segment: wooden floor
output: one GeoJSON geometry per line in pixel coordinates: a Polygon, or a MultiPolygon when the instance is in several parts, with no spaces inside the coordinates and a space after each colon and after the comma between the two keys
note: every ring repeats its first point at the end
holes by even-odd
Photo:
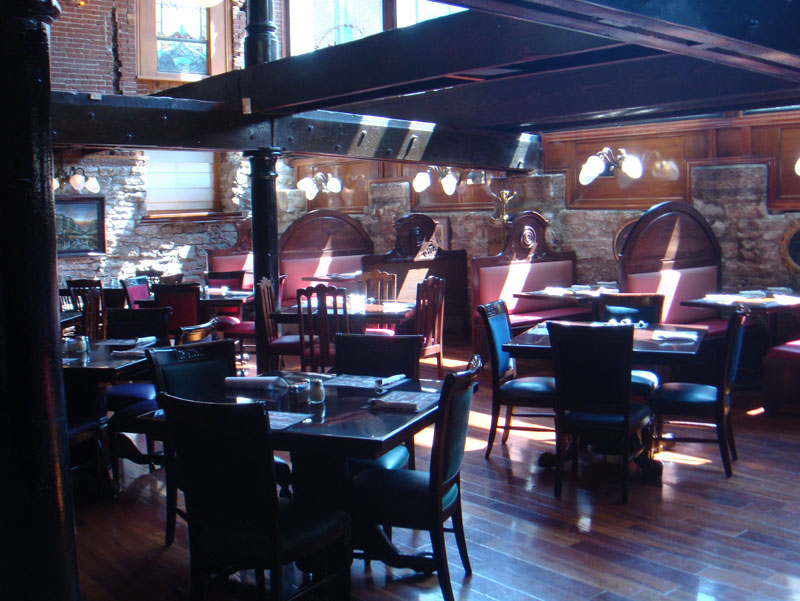
{"type": "MultiPolygon", "coordinates": [[[[474,402],[466,456],[462,473],[465,528],[474,575],[465,579],[454,541],[447,541],[455,599],[462,601],[500,600],[603,601],[699,601],[800,600],[800,416],[791,414],[773,418],[747,412],[760,406],[759,392],[738,393],[734,401],[734,425],[739,456],[732,479],[725,479],[716,445],[685,444],[676,446],[665,462],[661,485],[647,484],[634,473],[628,505],[622,505],[614,465],[587,461],[578,480],[568,474],[560,501],[553,497],[553,474],[537,465],[537,456],[553,447],[549,436],[512,435],[506,446],[496,444],[490,461],[483,459],[489,416],[490,384],[484,379],[474,402]]],[[[188,599],[188,557],[185,525],[179,520],[176,541],[170,548],[163,545],[164,475],[126,462],[121,493],[111,501],[79,499],[77,509],[78,560],[83,601],[154,601],[188,599]]],[[[441,596],[436,577],[354,561],[352,598],[358,600],[440,600],[441,596]]],[[[211,586],[208,599],[256,599],[250,574],[211,586]]],[[[395,539],[404,550],[429,550],[427,535],[395,530],[395,539]]],[[[426,468],[431,437],[429,430],[417,437],[418,467],[426,468]]],[[[450,353],[454,368],[467,356],[467,349],[450,353]]]]}

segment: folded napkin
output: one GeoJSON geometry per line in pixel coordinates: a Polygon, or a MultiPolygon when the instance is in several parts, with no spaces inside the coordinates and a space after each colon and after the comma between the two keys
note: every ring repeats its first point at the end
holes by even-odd
{"type": "Polygon", "coordinates": [[[225,386],[229,388],[267,389],[274,388],[288,388],[288,383],[284,378],[277,376],[252,376],[248,377],[225,377],[225,386]]]}
{"type": "Polygon", "coordinates": [[[738,293],[742,296],[750,298],[762,298],[767,296],[767,293],[763,290],[743,290],[738,293]]]}
{"type": "Polygon", "coordinates": [[[148,346],[154,344],[158,341],[156,336],[146,336],[144,337],[140,337],[136,339],[136,346],[141,346],[139,347],[148,346]]]}
{"type": "Polygon", "coordinates": [[[800,297],[796,296],[779,294],[773,294],[773,300],[777,303],[781,305],[789,305],[800,304],[800,297]]]}
{"type": "Polygon", "coordinates": [[[543,289],[545,294],[561,296],[565,295],[571,291],[567,288],[559,287],[547,287],[543,289]]]}
{"type": "Polygon", "coordinates": [[[135,348],[120,350],[114,350],[110,353],[112,357],[119,358],[141,358],[145,356],[145,352],[144,348],[135,348]]]}
{"type": "Polygon", "coordinates": [[[671,340],[697,340],[697,333],[689,331],[673,331],[655,330],[653,334],[653,339],[666,341],[671,340]]]}
{"type": "Polygon", "coordinates": [[[374,409],[388,410],[404,412],[416,412],[435,403],[439,400],[439,394],[435,393],[425,392],[393,391],[380,398],[371,398],[367,407],[374,409]]]}
{"type": "Polygon", "coordinates": [[[420,409],[420,403],[416,401],[383,400],[384,399],[377,398],[375,399],[370,399],[370,404],[373,409],[380,409],[414,413],[418,412],[420,409]]]}
{"type": "Polygon", "coordinates": [[[406,379],[405,374],[397,374],[391,376],[380,378],[375,378],[375,384],[376,388],[381,388],[398,382],[406,379]]]}

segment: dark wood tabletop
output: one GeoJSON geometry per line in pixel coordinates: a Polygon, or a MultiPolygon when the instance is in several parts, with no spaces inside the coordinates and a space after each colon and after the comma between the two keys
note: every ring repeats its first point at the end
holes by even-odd
{"type": "Polygon", "coordinates": [[[71,372],[73,377],[91,378],[100,381],[113,381],[129,376],[135,375],[148,369],[147,360],[143,351],[133,356],[128,349],[123,350],[122,347],[129,347],[134,345],[123,344],[115,345],[103,341],[90,343],[89,350],[85,352],[62,352],[62,368],[71,372]]]}
{"type": "MultiPolygon", "coordinates": [[[[637,362],[648,363],[666,363],[681,362],[696,355],[707,332],[707,327],[700,326],[659,324],[661,325],[634,329],[634,357],[637,362]]],[[[513,358],[548,359],[551,355],[550,341],[546,325],[542,323],[520,334],[502,346],[503,350],[509,353],[513,358]]]]}

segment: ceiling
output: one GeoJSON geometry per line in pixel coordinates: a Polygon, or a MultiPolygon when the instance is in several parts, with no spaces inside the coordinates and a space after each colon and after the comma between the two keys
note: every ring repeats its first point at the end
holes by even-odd
{"type": "MultiPolygon", "coordinates": [[[[288,152],[318,152],[351,156],[527,168],[535,166],[538,133],[800,105],[800,3],[790,0],[651,0],[462,0],[459,4],[476,9],[400,29],[391,30],[350,43],[231,72],[161,92],[160,97],[140,100],[140,106],[156,112],[142,124],[167,110],[190,116],[189,100],[206,117],[157,145],[186,146],[277,146],[288,152]],[[523,149],[519,141],[522,133],[532,135],[523,149]]],[[[102,117],[105,134],[94,133],[97,122],[79,130],[58,117],[65,105],[73,104],[85,112],[85,99],[55,94],[57,142],[74,143],[81,136],[85,142],[139,144],[150,141],[150,131],[133,132],[137,119],[125,121],[127,133],[102,117]]],[[[95,122],[104,112],[104,99],[95,102],[95,122]]]]}

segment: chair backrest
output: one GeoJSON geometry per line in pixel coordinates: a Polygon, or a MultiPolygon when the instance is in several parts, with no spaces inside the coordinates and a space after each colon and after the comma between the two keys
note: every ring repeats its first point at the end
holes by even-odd
{"type": "Polygon", "coordinates": [[[744,328],[745,321],[750,312],[749,308],[743,305],[738,305],[735,312],[730,316],[726,333],[726,351],[722,361],[718,386],[720,394],[719,398],[722,400],[730,394],[733,385],[737,376],[743,342],[744,328]]]}
{"type": "Polygon", "coordinates": [[[243,542],[255,535],[268,540],[259,540],[259,551],[274,556],[277,548],[278,503],[269,419],[265,406],[260,403],[237,404],[198,402],[160,393],[159,402],[166,412],[170,450],[174,452],[181,471],[181,486],[185,494],[188,525],[192,542],[210,531],[216,536],[240,536],[243,542]]]}
{"type": "Polygon", "coordinates": [[[177,334],[180,327],[195,325],[201,322],[200,297],[200,284],[155,284],[151,287],[154,297],[155,305],[159,307],[172,307],[172,313],[169,326],[171,333],[177,334]]]}
{"type": "Polygon", "coordinates": [[[355,281],[363,285],[363,292],[366,298],[372,299],[376,302],[392,301],[396,299],[397,274],[376,269],[364,272],[355,276],[355,281]]]}
{"type": "Polygon", "coordinates": [[[178,333],[176,337],[176,345],[182,345],[192,343],[213,341],[216,337],[216,331],[217,319],[213,318],[207,322],[199,324],[187,326],[183,326],[178,329],[178,333]]]}
{"type": "Polygon", "coordinates": [[[256,284],[256,291],[258,306],[261,312],[265,330],[266,341],[269,343],[279,337],[279,332],[274,320],[269,316],[276,311],[276,306],[274,292],[271,280],[263,276],[256,284]]]}
{"type": "Polygon", "coordinates": [[[334,364],[333,339],[337,333],[349,333],[349,325],[346,301],[347,289],[319,284],[319,285],[297,290],[297,303],[301,342],[303,346],[303,361],[314,370],[334,364]]]}
{"type": "Polygon", "coordinates": [[[156,336],[158,346],[169,346],[169,319],[171,312],[171,308],[167,307],[131,309],[111,309],[107,310],[106,334],[108,338],[128,339],[149,336],[156,336]]]}
{"type": "Polygon", "coordinates": [[[103,290],[102,281],[98,279],[75,279],[73,280],[68,280],[66,284],[73,301],[73,305],[76,310],[83,310],[85,296],[89,291],[100,290],[100,302],[99,309],[101,316],[104,308],[103,301],[103,290]]]}
{"type": "Polygon", "coordinates": [[[150,298],[150,289],[149,278],[146,276],[137,276],[132,278],[124,279],[121,283],[124,290],[129,309],[138,309],[137,301],[150,298]]]}
{"type": "Polygon", "coordinates": [[[183,273],[179,273],[175,274],[165,275],[160,276],[159,281],[160,284],[182,284],[183,280],[183,273]]]}
{"type": "Polygon", "coordinates": [[[417,285],[416,306],[416,322],[415,333],[424,336],[423,350],[440,345],[442,340],[445,292],[446,284],[444,279],[434,276],[430,276],[417,285]]]}
{"type": "Polygon", "coordinates": [[[633,325],[616,325],[569,322],[547,322],[553,361],[553,366],[556,383],[556,420],[562,419],[566,410],[584,411],[595,413],[624,414],[627,429],[631,396],[631,372],[633,356],[633,325]]]}
{"type": "Polygon", "coordinates": [[[491,368],[493,390],[497,390],[505,382],[516,377],[515,362],[508,352],[502,350],[502,345],[506,343],[512,339],[512,330],[506,303],[501,299],[483,305],[479,305],[477,309],[483,323],[488,345],[491,368]]]}
{"type": "Polygon", "coordinates": [[[81,293],[80,297],[82,305],[82,317],[81,326],[83,335],[88,336],[91,341],[100,340],[105,338],[104,317],[102,314],[102,289],[86,289],[81,293]]]}
{"type": "Polygon", "coordinates": [[[150,364],[152,379],[157,391],[192,399],[202,399],[211,391],[223,389],[226,377],[236,376],[235,353],[235,345],[232,338],[215,341],[198,343],[166,348],[150,348],[145,350],[150,364]]]}
{"type": "Polygon", "coordinates": [[[206,272],[206,283],[209,287],[218,288],[225,286],[232,290],[242,290],[244,281],[245,271],[243,270],[237,270],[233,271],[212,271],[206,272]]]}
{"type": "Polygon", "coordinates": [[[362,375],[384,377],[403,373],[406,377],[419,380],[419,362],[423,339],[421,335],[406,335],[384,336],[361,334],[340,334],[336,335],[334,342],[335,348],[335,370],[337,374],[362,375]]]}
{"type": "Polygon", "coordinates": [[[639,321],[643,321],[649,324],[660,324],[661,320],[665,295],[652,293],[600,293],[598,307],[598,317],[601,321],[629,319],[635,324],[639,321]]]}
{"type": "MultiPolygon", "coordinates": [[[[442,389],[435,424],[430,465],[430,485],[433,498],[441,500],[451,487],[458,484],[463,457],[475,380],[482,367],[480,355],[473,355],[470,359],[466,370],[448,374],[445,379],[442,389]]],[[[441,501],[437,501],[437,506],[441,512],[441,501]]]]}
{"type": "Polygon", "coordinates": [[[160,278],[164,275],[164,271],[155,269],[135,269],[135,276],[143,276],[147,277],[150,284],[155,284],[160,283],[160,278]]]}

